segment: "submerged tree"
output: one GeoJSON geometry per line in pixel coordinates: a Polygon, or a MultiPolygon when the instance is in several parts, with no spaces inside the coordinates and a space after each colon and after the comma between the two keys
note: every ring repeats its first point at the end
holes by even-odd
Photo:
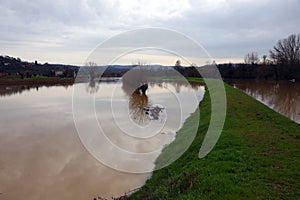
{"type": "Polygon", "coordinates": [[[134,91],[139,92],[145,94],[148,87],[149,78],[151,74],[151,70],[150,66],[139,61],[137,64],[133,65],[134,67],[123,75],[122,78],[123,86],[121,87],[125,87],[127,92],[128,90],[131,95],[134,91]]]}
{"type": "Polygon", "coordinates": [[[89,61],[91,62],[86,63],[86,66],[83,68],[82,73],[84,77],[83,78],[88,80],[84,80],[87,81],[87,90],[92,94],[96,93],[98,91],[99,87],[99,83],[100,77],[103,72],[97,65],[95,62],[89,61]]]}

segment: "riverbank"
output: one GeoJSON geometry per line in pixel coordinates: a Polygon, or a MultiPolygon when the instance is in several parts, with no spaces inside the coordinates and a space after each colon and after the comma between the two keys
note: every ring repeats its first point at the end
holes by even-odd
{"type": "Polygon", "coordinates": [[[35,77],[31,78],[27,78],[23,79],[19,78],[0,78],[0,85],[5,85],[9,86],[16,85],[46,85],[65,84],[73,84],[74,82],[74,78],[68,78],[50,77],[35,77]]]}
{"type": "MultiPolygon", "coordinates": [[[[200,104],[200,122],[197,135],[189,149],[176,161],[167,167],[154,172],[152,176],[141,189],[129,197],[131,199],[300,199],[300,150],[299,146],[300,138],[300,125],[277,113],[271,109],[242,92],[226,84],[225,87],[227,95],[227,114],[224,128],[221,136],[218,142],[212,151],[203,159],[198,158],[199,150],[209,124],[211,107],[209,92],[207,92],[200,104]]],[[[188,127],[190,123],[194,123],[192,116],[185,122],[184,127],[188,127]]],[[[185,128],[183,128],[180,134],[184,134],[185,128]]],[[[199,79],[189,79],[192,81],[199,81],[199,79]]]]}

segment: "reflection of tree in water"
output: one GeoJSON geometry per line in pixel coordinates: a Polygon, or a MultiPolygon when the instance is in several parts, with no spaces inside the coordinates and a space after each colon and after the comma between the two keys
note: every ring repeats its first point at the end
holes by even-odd
{"type": "Polygon", "coordinates": [[[164,109],[164,107],[157,105],[152,105],[149,101],[149,99],[147,95],[143,93],[138,90],[135,90],[129,97],[129,107],[130,117],[137,123],[141,125],[145,125],[149,123],[151,119],[152,120],[160,120],[160,116],[162,112],[164,109]]]}
{"type": "Polygon", "coordinates": [[[204,84],[203,83],[191,82],[189,83],[192,88],[192,89],[197,90],[201,89],[200,88],[204,86],[204,84]]]}
{"type": "Polygon", "coordinates": [[[86,90],[91,94],[92,94],[96,93],[99,89],[99,83],[102,73],[103,75],[104,69],[104,68],[99,66],[94,62],[91,61],[87,63],[86,64],[85,66],[80,68],[80,73],[78,73],[76,78],[77,80],[77,82],[86,83],[86,90]]]}
{"type": "Polygon", "coordinates": [[[200,88],[204,86],[204,84],[203,83],[195,82],[189,82],[184,79],[175,80],[171,80],[171,79],[169,80],[157,80],[153,82],[150,83],[150,86],[153,87],[156,85],[161,88],[168,88],[170,84],[171,85],[173,86],[176,92],[177,93],[181,93],[179,92],[183,89],[181,88],[191,88],[195,90],[199,90],[200,88]]]}
{"type": "Polygon", "coordinates": [[[86,68],[87,73],[88,77],[88,81],[87,90],[90,94],[92,94],[96,93],[99,89],[99,81],[101,73],[100,69],[95,62],[88,62],[86,68]]]}
{"type": "Polygon", "coordinates": [[[133,120],[139,124],[144,124],[148,123],[150,119],[149,118],[145,113],[144,108],[148,106],[149,102],[148,98],[146,94],[146,90],[148,89],[148,82],[149,70],[147,70],[146,66],[138,65],[138,66],[132,69],[123,75],[122,78],[123,85],[122,86],[123,91],[129,96],[129,106],[130,116],[133,120]]]}
{"type": "Polygon", "coordinates": [[[278,112],[286,116],[295,121],[300,122],[300,83],[294,83],[283,81],[275,83],[276,82],[260,81],[237,81],[236,86],[240,89],[246,92],[246,93],[263,102],[278,112]]]}
{"type": "MultiPolygon", "coordinates": [[[[122,88],[125,93],[129,98],[129,103],[130,117],[136,122],[140,124],[147,124],[151,120],[160,120],[160,116],[164,109],[164,107],[157,105],[151,103],[147,95],[142,93],[139,89],[139,84],[131,84],[123,79],[123,83],[122,88]]],[[[146,83],[152,88],[156,86],[167,89],[173,86],[176,92],[180,92],[181,87],[189,87],[197,91],[204,84],[194,83],[190,85],[187,81],[179,80],[157,80],[146,83]]],[[[140,84],[145,83],[141,81],[140,84]]]]}
{"type": "Polygon", "coordinates": [[[125,75],[125,79],[123,76],[122,83],[123,83],[122,88],[125,93],[129,98],[129,113],[131,118],[137,123],[143,125],[141,124],[146,124],[150,121],[149,117],[145,114],[144,108],[148,106],[149,104],[148,96],[146,94],[146,90],[145,92],[141,92],[140,87],[147,84],[146,81],[142,80],[141,77],[137,77],[137,71],[135,71],[130,74],[125,75]]]}
{"type": "Polygon", "coordinates": [[[24,92],[34,90],[39,91],[39,88],[44,87],[62,86],[66,87],[67,88],[72,85],[74,85],[71,83],[62,83],[58,85],[54,84],[42,84],[24,85],[0,85],[0,96],[9,96],[23,93],[24,92]]]}
{"type": "Polygon", "coordinates": [[[143,94],[142,94],[139,92],[135,92],[130,96],[129,101],[129,107],[130,115],[133,120],[139,124],[144,125],[142,124],[147,124],[150,120],[149,116],[145,113],[145,108],[149,105],[149,101],[147,95],[143,94]]]}

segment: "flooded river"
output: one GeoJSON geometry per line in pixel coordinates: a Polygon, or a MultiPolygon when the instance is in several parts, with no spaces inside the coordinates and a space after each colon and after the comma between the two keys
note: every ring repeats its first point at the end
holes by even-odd
{"type": "MultiPolygon", "coordinates": [[[[152,173],[129,173],[118,171],[100,162],[91,155],[81,141],[74,123],[72,105],[72,96],[74,85],[64,86],[0,86],[0,122],[1,126],[0,133],[0,200],[25,199],[35,200],[58,199],[92,199],[98,196],[108,198],[121,195],[131,190],[142,186],[152,173]]],[[[133,95],[124,88],[121,81],[114,82],[102,82],[100,88],[89,86],[85,84],[76,84],[80,91],[76,97],[82,103],[87,94],[95,96],[95,113],[89,114],[97,117],[103,130],[112,142],[129,151],[147,152],[159,148],[173,140],[176,132],[185,120],[196,108],[204,93],[204,87],[199,85],[189,85],[171,82],[150,83],[146,95],[140,94],[133,95]],[[137,142],[124,143],[127,137],[136,135],[119,137],[119,133],[123,131],[132,133],[130,123],[135,123],[142,127],[153,123],[154,128],[159,127],[163,122],[163,127],[153,140],[144,145],[137,142]],[[189,96],[192,92],[196,94],[196,101],[190,101],[189,96]],[[165,115],[157,116],[156,108],[162,109],[165,115]],[[191,103],[181,103],[178,110],[178,98],[191,103]],[[180,117],[173,121],[171,116],[179,114],[180,117]],[[111,123],[112,115],[116,121],[111,123]],[[111,101],[112,96],[116,101],[111,101]]],[[[80,115],[75,121],[85,120],[86,132],[91,126],[89,122],[89,115],[80,115]]],[[[153,166],[155,156],[150,159],[143,160],[140,164],[149,167],[153,166]]],[[[108,156],[120,159],[113,154],[109,155],[110,150],[105,152],[108,156]]]]}
{"type": "Polygon", "coordinates": [[[266,105],[285,116],[298,123],[300,123],[300,82],[282,81],[277,82],[273,81],[251,80],[230,80],[229,83],[235,87],[243,91],[266,105]]]}

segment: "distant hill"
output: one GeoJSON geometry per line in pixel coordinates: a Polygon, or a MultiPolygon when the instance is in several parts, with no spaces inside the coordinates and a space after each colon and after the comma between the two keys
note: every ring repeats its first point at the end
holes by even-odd
{"type": "MultiPolygon", "coordinates": [[[[105,74],[121,74],[121,75],[134,68],[135,67],[137,67],[137,65],[111,65],[106,68],[105,74]]],[[[166,70],[167,69],[175,68],[172,66],[155,65],[149,65],[149,68],[151,68],[151,70],[157,71],[162,69],[166,70]]]]}
{"type": "Polygon", "coordinates": [[[23,74],[27,73],[46,76],[53,76],[57,71],[61,71],[61,73],[65,73],[65,75],[71,74],[78,71],[79,67],[79,66],[68,65],[56,64],[47,64],[49,63],[41,64],[37,62],[38,61],[32,62],[23,61],[19,58],[16,58],[8,56],[0,56],[0,74],[14,75],[19,74],[23,74]]]}
{"type": "MultiPolygon", "coordinates": [[[[41,75],[48,76],[53,76],[53,72],[60,71],[64,72],[67,71],[73,71],[77,72],[78,71],[80,67],[78,66],[71,65],[55,64],[47,64],[49,63],[41,64],[37,62],[38,61],[32,62],[23,61],[19,58],[16,58],[8,56],[0,56],[0,73],[3,74],[13,75],[16,74],[23,74],[28,73],[41,75]]],[[[137,65],[111,65],[107,67],[106,66],[105,74],[119,76],[125,73],[136,66],[137,65]]],[[[161,69],[162,67],[166,68],[173,68],[169,66],[155,65],[150,65],[152,69],[157,70],[161,69]]],[[[103,66],[99,68],[104,68],[103,66]]]]}
{"type": "MultiPolygon", "coordinates": [[[[22,61],[20,58],[16,58],[8,56],[0,56],[0,76],[14,76],[29,77],[38,75],[52,77],[75,77],[80,67],[79,66],[58,64],[50,64],[46,63],[42,64],[38,63],[37,61],[33,62],[22,61]]],[[[144,66],[153,72],[152,75],[167,75],[173,68],[185,76],[196,77],[200,75],[194,67],[190,67],[176,66],[178,67],[170,66],[165,66],[155,64],[157,65],[150,65],[144,66]]],[[[125,73],[133,68],[139,65],[110,65],[108,66],[97,66],[100,71],[105,70],[102,76],[107,77],[119,77],[124,75],[125,73]]]]}

